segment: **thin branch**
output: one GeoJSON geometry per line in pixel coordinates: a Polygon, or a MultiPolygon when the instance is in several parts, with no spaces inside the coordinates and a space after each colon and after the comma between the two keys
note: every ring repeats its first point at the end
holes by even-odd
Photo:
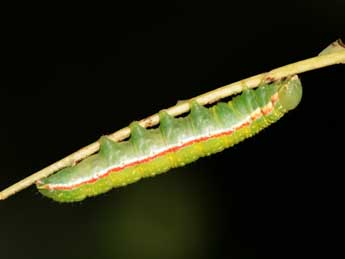
{"type": "MultiPolygon", "coordinates": [[[[285,77],[336,64],[345,63],[345,50],[341,49],[334,52],[328,52],[319,56],[311,58],[287,65],[273,70],[267,73],[263,73],[219,88],[196,97],[188,101],[180,103],[167,109],[166,112],[173,116],[176,116],[188,112],[190,108],[189,101],[194,100],[203,105],[213,103],[221,99],[232,95],[241,92],[244,86],[250,88],[254,88],[264,82],[271,82],[285,77]]],[[[3,200],[31,185],[37,181],[48,176],[65,167],[70,166],[98,151],[99,149],[99,142],[95,142],[87,146],[56,162],[7,188],[0,192],[0,200],[3,200]]],[[[109,138],[115,141],[120,141],[130,136],[130,129],[126,127],[110,135],[109,138]]],[[[146,128],[159,124],[159,117],[157,113],[140,121],[140,125],[146,128]]]]}

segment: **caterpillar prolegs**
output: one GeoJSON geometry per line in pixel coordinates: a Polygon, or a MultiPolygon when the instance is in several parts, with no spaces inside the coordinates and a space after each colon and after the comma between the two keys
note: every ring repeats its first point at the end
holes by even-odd
{"type": "Polygon", "coordinates": [[[130,124],[131,134],[129,141],[115,142],[104,136],[100,138],[100,151],[96,154],[89,157],[74,166],[68,167],[47,178],[40,180],[36,184],[40,192],[44,195],[60,202],[70,202],[77,201],[106,192],[113,188],[126,185],[135,182],[144,177],[149,177],[192,162],[201,157],[210,155],[221,151],[255,134],[279,119],[288,111],[294,109],[300,101],[302,96],[302,88],[300,79],[296,76],[269,84],[265,84],[254,90],[247,89],[227,103],[220,102],[208,108],[200,105],[195,101],[191,103],[191,111],[186,117],[175,118],[162,111],[160,113],[160,124],[158,128],[150,129],[145,129],[136,122],[130,124]]]}

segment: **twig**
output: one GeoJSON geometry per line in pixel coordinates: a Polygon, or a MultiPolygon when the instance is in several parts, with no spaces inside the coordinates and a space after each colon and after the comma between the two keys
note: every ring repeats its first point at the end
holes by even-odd
{"type": "MultiPolygon", "coordinates": [[[[249,88],[254,88],[264,82],[271,82],[285,77],[336,64],[345,63],[345,51],[343,45],[340,50],[332,51],[328,51],[324,54],[294,63],[272,70],[267,73],[263,73],[219,88],[191,99],[196,101],[203,105],[213,103],[221,99],[240,92],[243,90],[244,85],[249,88]]],[[[16,183],[0,192],[0,200],[3,200],[31,185],[37,181],[48,176],[65,167],[72,165],[98,151],[99,149],[99,142],[95,142],[87,146],[56,162],[16,183]]],[[[190,108],[189,101],[185,101],[167,109],[166,112],[173,116],[179,115],[189,111],[190,108]]],[[[115,141],[120,141],[126,138],[130,135],[130,129],[126,127],[108,136],[111,139],[115,141]]],[[[159,124],[159,118],[158,114],[154,114],[140,121],[140,125],[146,128],[159,124]]],[[[342,45],[340,41],[337,42],[342,45]]]]}

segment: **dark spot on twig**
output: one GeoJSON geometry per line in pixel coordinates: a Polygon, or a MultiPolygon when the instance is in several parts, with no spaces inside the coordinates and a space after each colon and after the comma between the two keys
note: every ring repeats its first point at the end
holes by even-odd
{"type": "Polygon", "coordinates": [[[265,83],[269,83],[275,81],[276,79],[275,78],[271,76],[266,76],[268,77],[265,77],[264,81],[265,83]]]}

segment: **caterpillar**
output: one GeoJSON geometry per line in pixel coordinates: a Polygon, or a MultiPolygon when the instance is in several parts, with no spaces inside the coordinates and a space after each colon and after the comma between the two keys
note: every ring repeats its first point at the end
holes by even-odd
{"type": "Polygon", "coordinates": [[[201,157],[210,155],[232,146],[245,139],[252,136],[281,118],[284,114],[298,105],[302,96],[302,85],[297,75],[268,84],[263,84],[256,89],[245,89],[241,95],[236,96],[229,102],[220,102],[208,108],[204,107],[195,101],[191,102],[191,111],[186,117],[173,118],[163,110],[159,112],[160,124],[158,128],[148,129],[143,128],[136,122],[130,123],[131,135],[128,141],[115,142],[103,135],[100,139],[100,149],[98,153],[87,158],[73,166],[67,167],[53,175],[36,182],[36,186],[42,194],[58,202],[74,202],[106,192],[113,188],[127,185],[146,177],[150,177],[184,165],[192,162],[201,157]]]}

